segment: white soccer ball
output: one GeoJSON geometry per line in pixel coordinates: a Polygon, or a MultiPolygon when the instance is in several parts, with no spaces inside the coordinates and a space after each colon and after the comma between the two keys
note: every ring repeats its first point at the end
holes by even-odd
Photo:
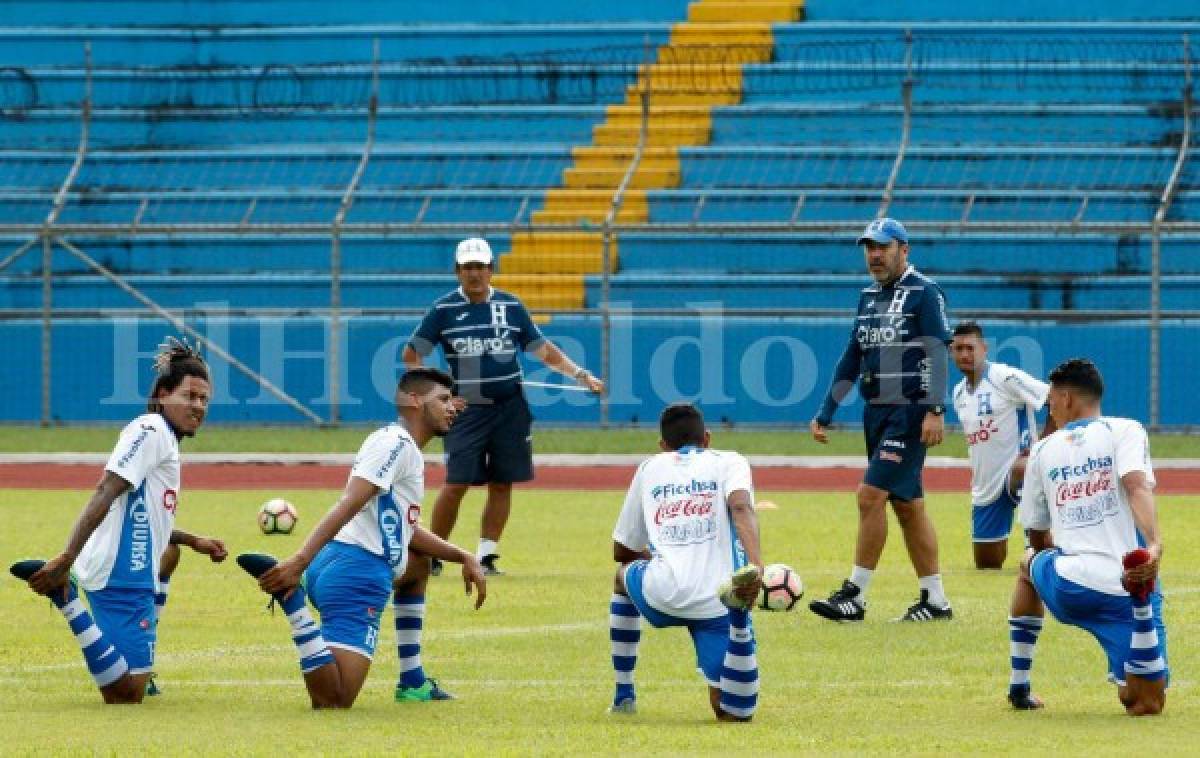
{"type": "Polygon", "coordinates": [[[760,609],[771,611],[791,611],[803,595],[803,584],[801,578],[795,570],[784,564],[768,564],[764,569],[762,579],[763,587],[760,602],[760,609]]]}
{"type": "Polygon", "coordinates": [[[274,498],[263,503],[258,512],[258,524],[263,534],[290,534],[293,530],[298,519],[298,514],[293,504],[283,498],[274,498]]]}

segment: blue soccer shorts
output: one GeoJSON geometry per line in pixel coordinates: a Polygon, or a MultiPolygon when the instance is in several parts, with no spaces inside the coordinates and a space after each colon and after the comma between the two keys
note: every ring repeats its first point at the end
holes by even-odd
{"type": "Polygon", "coordinates": [[[489,404],[472,404],[456,417],[444,440],[446,463],[446,482],[452,484],[482,485],[490,482],[503,483],[525,482],[533,479],[532,413],[523,394],[519,392],[510,398],[495,400],[489,404]]]}
{"type": "Polygon", "coordinates": [[[381,617],[388,605],[391,596],[393,580],[392,569],[384,558],[355,545],[332,541],[324,546],[305,572],[305,584],[309,598],[320,614],[322,635],[329,647],[350,650],[372,660],[377,644],[381,617]]]}
{"type": "Polygon", "coordinates": [[[648,561],[638,560],[627,565],[622,577],[629,597],[640,613],[653,627],[660,628],[682,626],[687,628],[693,641],[698,667],[711,687],[719,687],[721,672],[729,642],[729,614],[709,619],[689,619],[677,617],[658,610],[649,605],[645,598],[642,585],[648,561]]]}
{"type": "MultiPolygon", "coordinates": [[[[1112,595],[1084,587],[1061,577],[1056,570],[1055,562],[1062,552],[1058,548],[1040,551],[1031,561],[1030,574],[1034,585],[1045,606],[1061,623],[1082,628],[1094,636],[1107,656],[1110,681],[1123,685],[1125,681],[1124,663],[1130,658],[1131,636],[1134,630],[1131,596],[1125,595],[1112,595]]],[[[1167,656],[1167,635],[1162,619],[1162,594],[1156,590],[1151,596],[1153,618],[1165,660],[1167,656]]],[[[1161,674],[1152,678],[1169,675],[1169,669],[1165,669],[1161,674]]]]}
{"type": "Polygon", "coordinates": [[[156,610],[154,601],[155,593],[152,589],[120,588],[108,588],[85,593],[90,606],[93,619],[108,641],[123,657],[129,667],[129,673],[134,675],[149,673],[153,668],[157,628],[156,610]]]}
{"type": "Polygon", "coordinates": [[[922,472],[927,450],[921,439],[921,426],[928,407],[914,402],[906,405],[867,405],[864,411],[864,432],[868,462],[863,482],[886,491],[896,499],[902,501],[910,501],[923,497],[922,472]]]}
{"type": "Polygon", "coordinates": [[[972,509],[972,538],[974,542],[982,543],[1007,541],[1012,529],[1017,502],[1006,486],[1000,496],[993,502],[982,505],[974,505],[972,509]]]}

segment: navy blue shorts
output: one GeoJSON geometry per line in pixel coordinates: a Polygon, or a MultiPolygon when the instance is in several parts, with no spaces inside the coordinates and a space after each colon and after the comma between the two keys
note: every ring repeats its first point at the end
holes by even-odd
{"type": "Polygon", "coordinates": [[[448,484],[482,485],[491,482],[504,483],[525,482],[533,479],[532,439],[531,434],[533,416],[522,392],[511,397],[488,404],[469,405],[455,420],[445,438],[445,448],[448,484]]]}
{"type": "Polygon", "coordinates": [[[886,491],[898,500],[909,501],[923,497],[921,476],[927,450],[921,439],[921,426],[928,407],[917,403],[905,405],[867,405],[864,411],[864,431],[868,463],[863,482],[886,491]]]}
{"type": "Polygon", "coordinates": [[[974,505],[972,509],[972,540],[979,543],[1008,541],[1013,526],[1014,514],[1018,504],[1007,485],[998,498],[991,503],[974,505]]]}
{"type": "Polygon", "coordinates": [[[118,588],[107,588],[86,593],[93,620],[111,644],[124,658],[129,668],[129,673],[135,675],[149,673],[153,666],[157,629],[157,616],[154,602],[155,592],[150,589],[118,588]]]}
{"type": "Polygon", "coordinates": [[[674,616],[657,610],[646,601],[642,588],[644,572],[648,564],[644,559],[629,563],[624,569],[623,580],[629,597],[642,616],[654,627],[661,628],[676,626],[686,627],[693,641],[698,667],[711,687],[720,687],[721,671],[729,644],[729,630],[730,622],[728,614],[708,619],[687,619],[674,616]]]}

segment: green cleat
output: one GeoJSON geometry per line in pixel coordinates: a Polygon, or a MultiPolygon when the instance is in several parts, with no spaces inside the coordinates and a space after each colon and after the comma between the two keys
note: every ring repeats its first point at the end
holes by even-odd
{"type": "Polygon", "coordinates": [[[757,566],[748,565],[739,569],[718,588],[718,599],[725,605],[730,608],[742,610],[750,610],[751,606],[746,604],[734,594],[733,590],[754,584],[759,578],[759,570],[757,566]]]}
{"type": "Polygon", "coordinates": [[[421,702],[451,700],[455,699],[453,695],[440,688],[436,680],[431,678],[426,678],[425,682],[419,687],[410,687],[396,686],[394,697],[396,703],[413,702],[421,702]]]}

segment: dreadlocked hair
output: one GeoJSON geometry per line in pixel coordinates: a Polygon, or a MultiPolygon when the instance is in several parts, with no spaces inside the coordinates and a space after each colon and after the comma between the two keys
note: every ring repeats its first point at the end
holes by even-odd
{"type": "Polygon", "coordinates": [[[146,410],[152,413],[161,412],[163,407],[157,399],[160,392],[174,392],[188,375],[210,381],[207,365],[196,348],[184,340],[169,336],[158,347],[153,363],[153,367],[156,377],[150,391],[146,410]]]}

